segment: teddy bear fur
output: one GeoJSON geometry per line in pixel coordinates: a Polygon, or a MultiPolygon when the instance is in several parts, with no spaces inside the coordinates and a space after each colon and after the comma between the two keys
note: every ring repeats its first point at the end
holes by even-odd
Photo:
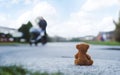
{"type": "Polygon", "coordinates": [[[75,55],[75,59],[74,63],[77,65],[79,65],[83,66],[84,65],[89,66],[93,64],[93,60],[91,58],[87,53],[89,46],[89,44],[83,43],[81,44],[77,44],[76,47],[78,49],[78,53],[76,54],[75,55]]]}

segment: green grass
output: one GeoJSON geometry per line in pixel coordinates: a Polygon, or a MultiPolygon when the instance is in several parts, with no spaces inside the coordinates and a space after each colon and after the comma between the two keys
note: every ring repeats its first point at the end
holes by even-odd
{"type": "MultiPolygon", "coordinates": [[[[112,41],[82,41],[90,44],[99,45],[116,45],[120,46],[120,42],[112,41]]],[[[24,45],[24,44],[28,44],[29,43],[24,43],[12,42],[3,42],[1,43],[0,41],[0,46],[17,46],[21,44],[24,45]]]]}
{"type": "Polygon", "coordinates": [[[17,46],[21,44],[28,44],[26,43],[13,42],[0,42],[0,46],[17,46]]]}
{"type": "Polygon", "coordinates": [[[11,46],[19,44],[17,43],[12,43],[2,42],[1,44],[0,42],[0,46],[5,46],[10,45],[11,46]]]}
{"type": "Polygon", "coordinates": [[[26,69],[21,66],[17,66],[13,65],[14,66],[0,66],[0,75],[63,75],[63,73],[59,72],[52,73],[44,72],[36,71],[34,72],[26,69]]]}
{"type": "Polygon", "coordinates": [[[111,45],[118,46],[116,45],[120,46],[120,42],[112,41],[83,41],[90,44],[99,45],[111,45]]]}

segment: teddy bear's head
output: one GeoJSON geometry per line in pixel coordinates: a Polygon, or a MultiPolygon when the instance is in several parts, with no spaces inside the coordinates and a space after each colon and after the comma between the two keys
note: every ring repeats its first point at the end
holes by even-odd
{"type": "Polygon", "coordinates": [[[77,44],[76,47],[78,50],[79,51],[83,53],[86,53],[89,47],[89,45],[85,43],[81,43],[83,44],[77,44]]]}

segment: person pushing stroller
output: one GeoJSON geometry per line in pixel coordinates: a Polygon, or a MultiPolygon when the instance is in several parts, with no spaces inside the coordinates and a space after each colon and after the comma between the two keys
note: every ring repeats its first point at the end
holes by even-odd
{"type": "Polygon", "coordinates": [[[43,46],[44,45],[47,43],[47,35],[46,30],[47,24],[46,20],[42,17],[38,17],[37,19],[39,20],[38,23],[39,28],[37,28],[31,27],[29,31],[30,33],[30,43],[29,41],[30,45],[35,44],[37,46],[39,42],[41,42],[43,46]]]}

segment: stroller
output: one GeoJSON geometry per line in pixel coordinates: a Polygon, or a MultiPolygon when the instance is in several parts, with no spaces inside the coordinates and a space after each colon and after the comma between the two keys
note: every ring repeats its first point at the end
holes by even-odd
{"type": "Polygon", "coordinates": [[[30,45],[35,44],[37,46],[40,41],[42,45],[45,45],[47,42],[47,37],[46,32],[39,28],[33,28],[33,27],[29,30],[30,34],[30,39],[29,43],[30,45]]]}

